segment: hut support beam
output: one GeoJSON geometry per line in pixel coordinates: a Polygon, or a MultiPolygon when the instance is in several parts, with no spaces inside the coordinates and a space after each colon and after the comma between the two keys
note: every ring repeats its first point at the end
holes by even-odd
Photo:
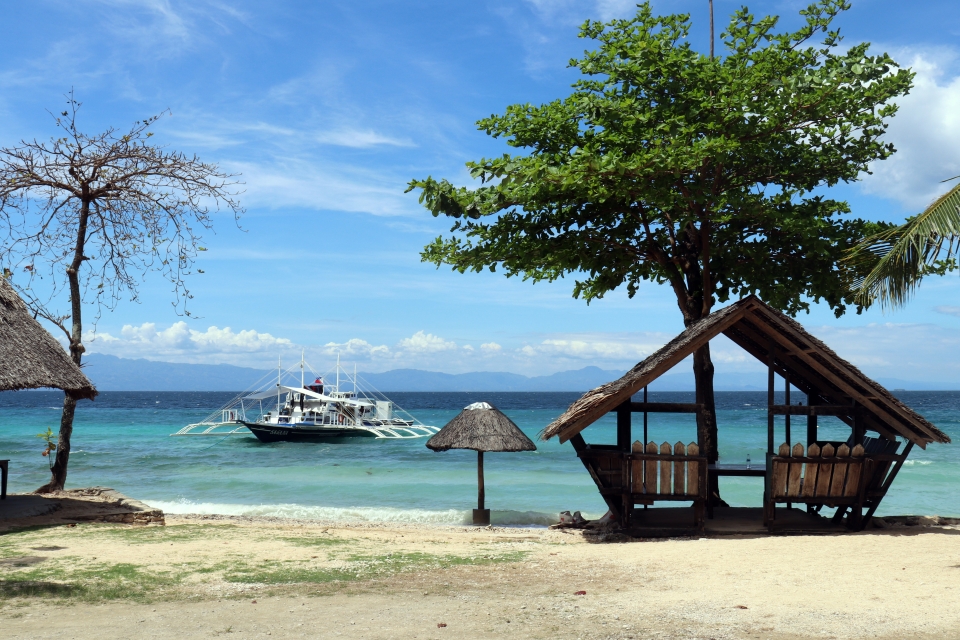
{"type": "MultiPolygon", "coordinates": [[[[581,461],[600,491],[601,496],[612,513],[619,517],[621,516],[621,506],[615,496],[604,495],[604,485],[589,459],[578,455],[581,461]]],[[[569,439],[569,440],[575,451],[579,454],[591,448],[585,441],[579,432],[569,439]]]]}
{"type": "Polygon", "coordinates": [[[819,403],[819,398],[813,394],[808,394],[807,399],[807,444],[808,446],[816,442],[818,438],[818,420],[817,416],[819,415],[817,406],[819,403]]]}
{"type": "Polygon", "coordinates": [[[622,451],[629,453],[631,450],[632,437],[631,402],[627,401],[618,406],[616,410],[617,428],[617,448],[622,451]]]}
{"type": "Polygon", "coordinates": [[[774,397],[775,369],[774,371],[774,352],[771,344],[768,356],[768,448],[767,453],[772,454],[774,450],[774,418],[773,407],[775,402],[774,397]]]}

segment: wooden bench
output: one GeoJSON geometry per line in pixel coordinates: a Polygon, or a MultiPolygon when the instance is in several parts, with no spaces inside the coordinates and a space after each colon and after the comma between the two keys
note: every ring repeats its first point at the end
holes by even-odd
{"type": "Polygon", "coordinates": [[[660,445],[650,441],[646,446],[637,440],[632,447],[632,452],[628,453],[611,445],[589,445],[578,451],[578,455],[590,473],[611,510],[618,515],[622,526],[629,527],[631,514],[636,505],[648,505],[662,501],[675,501],[692,502],[694,506],[694,526],[703,528],[707,494],[707,458],[699,455],[699,447],[694,443],[687,445],[679,442],[672,446],[665,442],[660,445]]]}
{"type": "Polygon", "coordinates": [[[805,454],[803,445],[797,442],[792,449],[785,443],[779,446],[778,455],[768,454],[764,498],[764,522],[772,532],[776,515],[774,506],[778,503],[794,503],[850,509],[848,527],[857,530],[861,529],[865,489],[875,467],[875,459],[866,456],[863,445],[855,445],[852,449],[845,443],[835,447],[828,443],[821,448],[819,444],[811,444],[805,454]]]}
{"type": "Polygon", "coordinates": [[[646,444],[636,441],[632,447],[633,453],[629,456],[631,481],[630,508],[637,504],[650,505],[658,501],[692,501],[694,508],[694,525],[702,530],[704,524],[704,516],[707,500],[707,458],[699,455],[699,447],[695,442],[688,445],[678,442],[672,446],[666,442],[659,445],[652,441],[646,444]]]}

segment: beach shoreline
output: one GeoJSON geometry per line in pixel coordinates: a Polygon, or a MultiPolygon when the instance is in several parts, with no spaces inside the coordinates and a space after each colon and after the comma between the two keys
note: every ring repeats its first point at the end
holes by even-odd
{"type": "Polygon", "coordinates": [[[640,540],[540,528],[458,526],[406,523],[329,523],[248,516],[166,515],[166,525],[80,524],[15,531],[0,536],[3,570],[0,622],[9,638],[118,638],[139,635],[161,638],[205,638],[229,634],[241,637],[443,638],[454,634],[466,638],[528,637],[533,638],[856,638],[947,637],[960,626],[960,525],[902,525],[842,535],[696,538],[640,540]]]}

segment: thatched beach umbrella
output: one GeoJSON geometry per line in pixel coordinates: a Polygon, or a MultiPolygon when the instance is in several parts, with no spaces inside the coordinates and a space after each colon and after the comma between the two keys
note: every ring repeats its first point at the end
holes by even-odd
{"type": "Polygon", "coordinates": [[[473,524],[478,525],[485,525],[490,523],[489,509],[484,508],[483,452],[511,452],[536,450],[535,444],[518,428],[514,422],[493,406],[485,402],[477,402],[466,407],[426,443],[427,447],[435,451],[445,451],[451,449],[471,449],[478,452],[478,508],[473,513],[473,524]]]}
{"type": "Polygon", "coordinates": [[[58,388],[78,398],[92,398],[97,395],[96,389],[69,356],[62,346],[37,322],[6,278],[0,275],[0,364],[0,391],[41,388],[58,388]]]}

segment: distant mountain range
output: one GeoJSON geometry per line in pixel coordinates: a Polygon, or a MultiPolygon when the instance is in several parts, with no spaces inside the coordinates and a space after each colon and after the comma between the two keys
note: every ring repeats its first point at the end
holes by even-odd
{"type": "MultiPolygon", "coordinates": [[[[242,391],[272,372],[224,364],[213,365],[160,362],[141,359],[127,359],[95,353],[84,357],[84,370],[100,391],[242,391]]],[[[379,373],[359,373],[361,380],[383,392],[400,391],[438,392],[471,391],[585,391],[623,376],[623,370],[606,370],[591,366],[544,376],[531,377],[507,372],[479,372],[452,374],[412,369],[400,369],[379,373]]],[[[715,385],[717,391],[766,390],[766,372],[734,373],[717,374],[715,385]]],[[[662,376],[650,388],[655,391],[691,391],[695,389],[692,373],[688,370],[662,376]]],[[[922,382],[880,378],[878,382],[890,389],[919,390],[946,390],[960,388],[959,384],[922,382]]]]}

